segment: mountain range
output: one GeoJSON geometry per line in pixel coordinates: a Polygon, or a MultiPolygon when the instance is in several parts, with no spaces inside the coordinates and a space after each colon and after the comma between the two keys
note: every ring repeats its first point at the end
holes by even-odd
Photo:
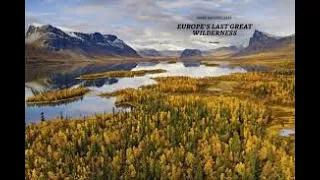
{"type": "Polygon", "coordinates": [[[249,41],[249,45],[245,48],[242,49],[242,50],[235,54],[235,56],[239,56],[251,54],[261,52],[267,51],[283,47],[288,46],[295,43],[295,34],[289,36],[281,37],[274,36],[264,32],[257,30],[255,30],[252,37],[251,37],[249,41]]]}
{"type": "Polygon", "coordinates": [[[157,50],[153,49],[140,49],[142,50],[138,50],[138,54],[143,57],[157,57],[162,56],[157,50]]]}
{"type": "Polygon", "coordinates": [[[161,51],[158,52],[163,56],[172,57],[179,57],[181,54],[183,50],[163,50],[161,51]]]}
{"type": "Polygon", "coordinates": [[[139,57],[138,53],[132,48],[123,41],[116,36],[115,35],[105,34],[104,35],[98,32],[93,33],[89,33],[77,32],[58,28],[51,25],[45,25],[33,24],[29,26],[25,37],[26,53],[26,57],[34,56],[34,51],[43,51],[39,54],[43,55],[52,53],[55,54],[59,54],[62,56],[70,56],[70,54],[75,56],[93,58],[109,56],[120,56],[139,57]]]}
{"type": "MultiPolygon", "coordinates": [[[[201,52],[203,56],[208,56],[214,58],[221,57],[225,57],[223,58],[234,56],[232,57],[242,56],[259,53],[278,50],[283,48],[287,50],[293,47],[294,47],[295,41],[295,34],[289,36],[279,37],[257,30],[255,30],[252,36],[249,41],[249,45],[247,47],[243,46],[227,46],[209,50],[201,52]]],[[[198,55],[194,55],[192,56],[196,56],[198,55]]]]}
{"type": "Polygon", "coordinates": [[[239,46],[222,47],[206,51],[201,51],[197,49],[186,49],[183,51],[169,51],[171,50],[158,51],[154,49],[140,49],[138,52],[124,42],[115,35],[107,34],[102,34],[98,32],[92,33],[85,33],[50,25],[31,24],[28,29],[25,36],[25,60],[31,60],[62,59],[79,59],[77,58],[90,59],[112,57],[148,57],[171,56],[184,58],[188,57],[203,56],[218,56],[222,57],[227,56],[242,56],[271,50],[290,45],[295,43],[295,35],[283,37],[277,37],[261,31],[255,30],[249,41],[249,45],[247,47],[239,46]]]}

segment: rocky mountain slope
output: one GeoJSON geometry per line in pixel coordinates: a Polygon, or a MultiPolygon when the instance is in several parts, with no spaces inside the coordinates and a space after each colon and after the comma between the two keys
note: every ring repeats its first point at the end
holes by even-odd
{"type": "Polygon", "coordinates": [[[40,51],[45,52],[46,55],[58,53],[65,52],[64,54],[71,54],[88,57],[92,57],[117,56],[122,56],[139,57],[136,51],[116,36],[108,34],[104,35],[98,32],[93,33],[89,33],[77,32],[67,29],[60,28],[49,25],[45,25],[33,24],[29,26],[25,37],[26,51],[26,57],[34,56],[35,51],[39,50],[40,51]],[[33,51],[28,47],[33,47],[33,51]]]}
{"type": "Polygon", "coordinates": [[[267,51],[273,49],[279,48],[290,45],[295,43],[295,36],[294,34],[289,36],[283,37],[279,37],[275,36],[256,30],[255,31],[252,37],[250,38],[249,45],[238,53],[237,52],[236,56],[240,56],[254,53],[267,51]]]}

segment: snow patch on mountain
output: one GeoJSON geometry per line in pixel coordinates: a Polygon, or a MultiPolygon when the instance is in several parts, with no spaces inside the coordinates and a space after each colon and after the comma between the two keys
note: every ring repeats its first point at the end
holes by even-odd
{"type": "Polygon", "coordinates": [[[57,28],[65,32],[81,32],[70,28],[58,26],[56,26],[57,28]]]}
{"type": "Polygon", "coordinates": [[[85,40],[75,34],[76,33],[72,32],[63,31],[72,37],[74,37],[80,39],[82,41],[83,41],[85,40]]]}
{"type": "Polygon", "coordinates": [[[121,39],[117,39],[113,41],[108,41],[110,45],[111,44],[113,46],[117,47],[121,49],[125,48],[124,47],[124,41],[120,40],[121,39]]]}
{"type": "Polygon", "coordinates": [[[25,43],[35,43],[49,49],[60,50],[60,49],[65,50],[67,49],[76,51],[78,53],[80,49],[81,51],[87,55],[111,55],[134,56],[139,57],[136,51],[129,46],[123,41],[117,38],[117,36],[109,34],[107,35],[103,35],[99,32],[91,33],[85,33],[69,28],[58,26],[46,25],[35,23],[30,25],[25,38],[25,43]],[[100,46],[104,46],[103,48],[100,46]]]}
{"type": "Polygon", "coordinates": [[[37,27],[41,27],[45,25],[38,23],[32,23],[31,26],[37,27]]]}

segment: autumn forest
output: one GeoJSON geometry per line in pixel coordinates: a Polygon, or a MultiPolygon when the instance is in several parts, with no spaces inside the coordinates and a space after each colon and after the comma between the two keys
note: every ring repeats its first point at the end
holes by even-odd
{"type": "MultiPolygon", "coordinates": [[[[130,108],[130,111],[98,114],[83,119],[58,117],[54,120],[48,120],[27,125],[25,135],[25,179],[154,179],[215,179],[219,180],[250,179],[285,179],[289,180],[294,179],[295,173],[294,167],[295,159],[294,136],[283,137],[279,135],[279,121],[276,117],[282,113],[276,114],[272,111],[276,106],[294,110],[295,86],[294,70],[281,69],[272,71],[260,72],[237,73],[224,76],[202,78],[198,79],[187,77],[163,77],[155,78],[158,84],[143,86],[137,89],[128,88],[110,93],[100,94],[103,98],[116,97],[116,106],[130,108]]],[[[293,122],[289,120],[281,126],[289,126],[293,122]]]]}

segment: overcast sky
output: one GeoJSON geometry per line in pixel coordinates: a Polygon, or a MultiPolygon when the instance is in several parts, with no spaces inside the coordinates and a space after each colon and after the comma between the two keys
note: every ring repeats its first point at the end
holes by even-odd
{"type": "Polygon", "coordinates": [[[25,19],[25,31],[32,22],[68,28],[87,33],[100,32],[103,34],[113,34],[117,36],[135,49],[148,48],[153,48],[159,50],[179,50],[187,48],[210,49],[216,48],[220,46],[239,45],[247,45],[249,40],[255,29],[279,36],[292,35],[295,31],[295,0],[26,0],[25,19]],[[191,31],[185,31],[177,30],[178,23],[203,23],[207,24],[228,23],[249,23],[253,24],[253,29],[249,31],[238,31],[238,36],[193,36],[191,31]],[[197,20],[196,16],[231,16],[233,20],[216,21],[218,20],[197,20]],[[219,41],[219,44],[208,43],[211,41],[219,41]]]}

